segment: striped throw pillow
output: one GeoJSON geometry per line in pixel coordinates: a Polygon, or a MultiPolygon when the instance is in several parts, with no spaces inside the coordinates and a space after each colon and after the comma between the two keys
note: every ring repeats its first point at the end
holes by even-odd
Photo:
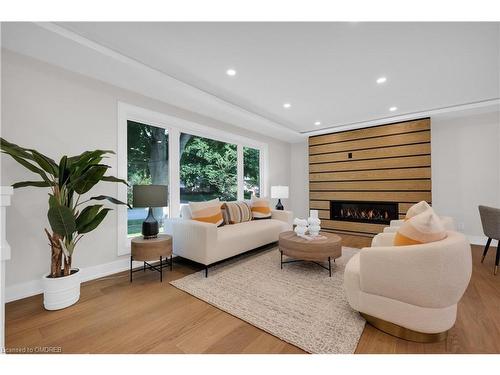
{"type": "Polygon", "coordinates": [[[252,213],[250,207],[247,203],[238,201],[239,202],[228,202],[224,203],[224,209],[223,207],[224,217],[224,224],[235,224],[252,220],[252,213]]]}
{"type": "Polygon", "coordinates": [[[203,202],[189,202],[189,205],[191,213],[191,218],[198,221],[215,224],[215,225],[219,226],[223,224],[223,218],[221,208],[222,203],[221,203],[218,198],[212,200],[203,202]]]}
{"type": "Polygon", "coordinates": [[[271,212],[269,200],[266,198],[259,198],[254,195],[252,195],[251,200],[251,208],[253,219],[264,219],[271,218],[272,213],[271,212]]]}
{"type": "Polygon", "coordinates": [[[394,246],[403,246],[420,244],[434,242],[442,240],[446,237],[446,231],[439,217],[432,211],[434,210],[430,209],[422,213],[414,216],[403,223],[396,233],[393,242],[394,246]]]}
{"type": "Polygon", "coordinates": [[[429,209],[432,209],[430,205],[425,201],[420,201],[409,208],[406,213],[405,219],[410,219],[410,218],[426,211],[429,209]]]}

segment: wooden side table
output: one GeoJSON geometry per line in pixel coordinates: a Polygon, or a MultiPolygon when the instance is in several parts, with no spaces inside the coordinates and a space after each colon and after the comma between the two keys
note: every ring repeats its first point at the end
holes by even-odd
{"type": "Polygon", "coordinates": [[[329,275],[331,278],[331,261],[342,256],[341,237],[335,234],[326,232],[320,232],[324,239],[308,240],[298,236],[292,231],[281,232],[279,236],[279,248],[281,255],[281,269],[283,268],[283,264],[294,262],[307,261],[312,262],[329,271],[329,275]],[[283,261],[283,255],[285,255],[295,259],[293,260],[283,261]],[[328,268],[318,262],[322,261],[328,261],[328,268]]]}
{"type": "Polygon", "coordinates": [[[160,234],[157,238],[149,239],[145,239],[142,237],[136,237],[131,240],[130,274],[130,282],[132,282],[132,273],[139,271],[142,269],[133,270],[132,265],[133,261],[144,261],[143,270],[144,272],[147,268],[150,270],[154,270],[160,272],[160,280],[162,283],[162,276],[163,268],[168,267],[169,266],[172,271],[172,236],[160,234]],[[159,265],[154,265],[147,262],[156,261],[156,259],[160,261],[159,265]]]}

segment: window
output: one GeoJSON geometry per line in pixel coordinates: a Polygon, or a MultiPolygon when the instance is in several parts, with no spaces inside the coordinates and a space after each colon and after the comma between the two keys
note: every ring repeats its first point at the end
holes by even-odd
{"type": "Polygon", "coordinates": [[[216,198],[226,201],[237,200],[237,145],[185,133],[181,133],[179,142],[180,154],[180,199],[181,203],[186,203],[190,201],[204,201],[216,198]]]}
{"type": "Polygon", "coordinates": [[[250,199],[253,194],[259,197],[260,195],[260,152],[258,149],[247,147],[243,147],[243,163],[244,185],[244,199],[250,199]]]}
{"type": "MultiPolygon", "coordinates": [[[[183,119],[120,102],[118,106],[117,163],[117,176],[128,180],[131,186],[138,184],[165,184],[169,186],[168,207],[154,209],[154,214],[159,223],[162,231],[169,230],[166,218],[180,216],[181,203],[192,201],[202,201],[218,198],[222,200],[238,200],[251,198],[251,194],[264,195],[267,190],[268,148],[266,144],[245,137],[209,127],[183,119]]],[[[117,206],[118,226],[117,241],[118,255],[130,254],[131,237],[141,234],[143,220],[147,214],[147,208],[126,209],[126,206],[117,206]]],[[[132,202],[132,189],[119,183],[117,196],[119,200],[132,202]]]]}
{"type": "MultiPolygon", "coordinates": [[[[169,185],[168,134],[166,129],[132,121],[127,121],[127,179],[130,186],[127,188],[127,199],[129,204],[132,205],[132,186],[137,185],[152,184],[169,185]]],[[[142,229],[142,223],[147,215],[148,208],[134,208],[128,209],[127,218],[127,232],[128,236],[135,236],[140,234],[142,229]]],[[[160,231],[162,231],[164,218],[168,217],[168,207],[164,208],[154,208],[153,212],[160,225],[160,231]]]]}

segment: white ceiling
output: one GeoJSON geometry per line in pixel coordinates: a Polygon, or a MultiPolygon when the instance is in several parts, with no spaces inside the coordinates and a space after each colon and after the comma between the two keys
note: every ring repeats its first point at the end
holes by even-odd
{"type": "Polygon", "coordinates": [[[60,25],[96,42],[157,69],[189,84],[289,128],[300,132],[364,121],[499,98],[499,23],[493,23],[96,23],[64,23],[60,25]],[[227,77],[225,70],[233,67],[237,72],[236,77],[227,77]],[[380,76],[388,77],[385,84],[377,85],[375,81],[380,76]],[[290,102],[293,106],[287,110],[282,107],[283,102],[290,102]],[[387,110],[393,105],[399,109],[394,113],[387,110]],[[321,121],[321,126],[315,126],[314,121],[321,121]]]}
{"type": "Polygon", "coordinates": [[[499,23],[163,23],[85,23],[2,23],[2,44],[6,48],[172,104],[204,115],[274,137],[292,142],[304,139],[299,133],[370,125],[439,113],[455,106],[475,106],[494,99],[498,109],[500,52],[499,23]],[[229,67],[237,70],[236,77],[229,77],[224,73],[229,67]],[[380,76],[388,77],[385,84],[377,85],[375,81],[380,76]],[[289,110],[282,107],[284,101],[293,104],[289,110]],[[398,111],[388,112],[390,106],[398,106],[398,111]],[[315,126],[314,121],[321,121],[321,126],[315,126]]]}

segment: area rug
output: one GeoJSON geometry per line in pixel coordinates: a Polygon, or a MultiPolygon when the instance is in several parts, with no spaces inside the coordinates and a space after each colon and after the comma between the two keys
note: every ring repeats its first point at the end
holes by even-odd
{"type": "Polygon", "coordinates": [[[343,288],[343,276],[345,264],[359,249],[342,247],[343,255],[332,264],[332,277],[328,277],[328,271],[313,263],[303,262],[284,264],[280,270],[280,254],[277,248],[253,255],[237,258],[210,268],[208,278],[204,278],[204,270],[171,282],[172,285],[208,303],[267,332],[310,353],[354,353],[365,324],[364,319],[349,306],[343,288]]]}

